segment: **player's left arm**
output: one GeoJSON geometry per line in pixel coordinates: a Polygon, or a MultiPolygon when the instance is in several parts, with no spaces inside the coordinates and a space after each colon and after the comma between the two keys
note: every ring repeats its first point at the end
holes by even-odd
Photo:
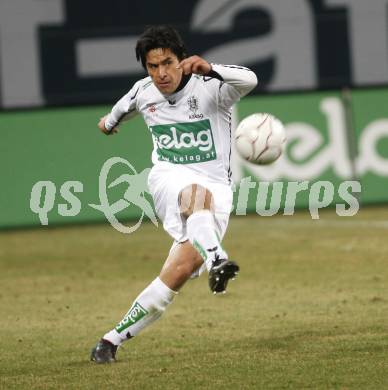
{"type": "Polygon", "coordinates": [[[212,64],[198,56],[191,56],[181,61],[178,67],[182,69],[183,73],[187,75],[191,73],[207,76],[218,79],[229,88],[224,88],[223,94],[228,96],[229,100],[234,100],[236,101],[247,94],[256,87],[258,81],[255,73],[249,69],[245,67],[234,65],[228,65],[212,64]]]}
{"type": "Polygon", "coordinates": [[[240,98],[246,95],[250,92],[257,86],[258,82],[256,74],[248,68],[241,66],[234,65],[230,65],[212,64],[212,70],[209,75],[213,73],[213,77],[217,78],[227,85],[228,87],[231,86],[238,94],[240,98]]]}

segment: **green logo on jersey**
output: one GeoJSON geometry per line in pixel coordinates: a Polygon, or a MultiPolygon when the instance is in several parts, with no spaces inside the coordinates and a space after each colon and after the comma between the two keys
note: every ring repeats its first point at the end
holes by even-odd
{"type": "Polygon", "coordinates": [[[146,315],[148,314],[148,311],[141,306],[138,302],[135,302],[135,303],[124,317],[122,321],[115,327],[116,331],[120,333],[121,332],[141,319],[146,315]]]}
{"type": "Polygon", "coordinates": [[[207,119],[201,121],[182,123],[178,123],[163,125],[156,125],[150,127],[154,140],[157,146],[157,152],[160,160],[166,161],[177,164],[188,164],[208,161],[216,159],[216,153],[210,121],[207,119]]]}

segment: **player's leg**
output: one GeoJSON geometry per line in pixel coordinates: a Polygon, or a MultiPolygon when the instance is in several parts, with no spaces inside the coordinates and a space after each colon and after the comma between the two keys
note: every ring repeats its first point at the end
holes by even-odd
{"type": "Polygon", "coordinates": [[[179,195],[179,203],[181,214],[186,220],[187,235],[191,243],[200,254],[206,264],[208,271],[210,270],[216,257],[223,258],[227,258],[227,254],[222,248],[216,232],[216,228],[214,224],[214,199],[212,194],[209,190],[198,184],[191,184],[183,189],[179,195]]]}
{"type": "Polygon", "coordinates": [[[237,275],[239,268],[235,262],[228,260],[227,254],[223,249],[221,245],[221,241],[215,225],[214,208],[214,199],[212,193],[206,188],[197,184],[191,184],[183,189],[179,195],[179,202],[182,215],[186,218],[187,234],[190,241],[193,246],[199,253],[203,259],[209,272],[209,285],[213,293],[221,293],[225,292],[228,281],[237,275]]]}
{"type": "Polygon", "coordinates": [[[186,242],[176,245],[170,253],[163,267],[159,276],[147,287],[142,291],[134,301],[130,309],[124,317],[116,327],[104,335],[92,351],[91,359],[99,363],[109,363],[115,361],[115,356],[117,347],[127,340],[135,336],[158,319],[172,302],[179,290],[195,271],[202,265],[203,261],[196,250],[192,246],[187,240],[186,242]]]}
{"type": "Polygon", "coordinates": [[[191,244],[188,240],[184,242],[174,245],[167,259],[164,264],[159,276],[160,279],[173,290],[178,291],[182,288],[186,281],[190,279],[193,273],[199,269],[203,264],[203,260],[196,249],[191,244]]]}

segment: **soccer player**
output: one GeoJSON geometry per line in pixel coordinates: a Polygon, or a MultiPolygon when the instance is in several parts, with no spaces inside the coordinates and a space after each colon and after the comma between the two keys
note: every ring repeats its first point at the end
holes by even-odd
{"type": "Polygon", "coordinates": [[[187,56],[184,44],[176,30],[169,26],[154,26],[147,29],[137,41],[136,54],[149,76],[135,83],[132,89],[117,102],[110,113],[102,118],[97,126],[107,135],[116,133],[120,124],[137,113],[141,113],[151,133],[154,147],[152,155],[153,167],[149,175],[148,183],[157,214],[163,222],[164,228],[174,240],[167,258],[158,277],[137,296],[128,312],[115,328],[105,334],[92,351],[90,359],[98,363],[114,362],[117,349],[123,342],[133,337],[160,317],[186,281],[207,269],[210,289],[213,293],[224,293],[229,280],[235,277],[239,269],[238,265],[229,259],[221,243],[227,227],[232,204],[230,159],[231,151],[231,106],[248,93],[257,85],[256,75],[250,70],[242,66],[211,64],[199,56],[187,56]]]}

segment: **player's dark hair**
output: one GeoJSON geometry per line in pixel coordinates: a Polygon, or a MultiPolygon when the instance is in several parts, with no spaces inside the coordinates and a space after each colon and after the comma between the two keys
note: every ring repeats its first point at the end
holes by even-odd
{"type": "Polygon", "coordinates": [[[146,68],[146,55],[150,50],[159,48],[166,49],[170,49],[177,57],[180,60],[184,59],[187,55],[185,45],[177,30],[168,25],[159,25],[155,26],[151,26],[146,29],[137,42],[136,49],[136,57],[139,62],[140,60],[145,70],[146,68]]]}

